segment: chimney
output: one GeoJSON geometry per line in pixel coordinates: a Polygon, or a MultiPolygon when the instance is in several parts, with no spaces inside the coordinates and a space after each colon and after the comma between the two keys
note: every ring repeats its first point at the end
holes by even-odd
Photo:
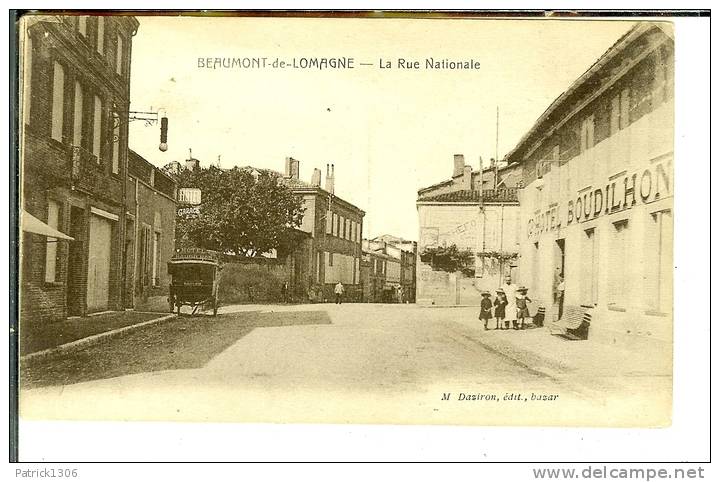
{"type": "Polygon", "coordinates": [[[325,186],[325,190],[331,193],[332,194],[334,194],[334,164],[328,164],[327,167],[326,181],[325,186]]]}
{"type": "Polygon", "coordinates": [[[199,168],[199,161],[196,159],[192,157],[192,150],[190,147],[189,152],[189,157],[185,162],[185,168],[191,170],[195,170],[198,166],[199,168]]]}
{"type": "Polygon", "coordinates": [[[311,180],[311,185],[314,187],[321,187],[321,170],[317,168],[313,169],[313,174],[311,180]]]}
{"type": "Polygon", "coordinates": [[[455,154],[454,157],[454,162],[453,177],[456,177],[462,175],[465,164],[464,159],[464,155],[462,154],[455,154]]]}
{"type": "Polygon", "coordinates": [[[285,157],[285,178],[299,179],[299,161],[291,157],[285,157]]]}
{"type": "Polygon", "coordinates": [[[464,166],[462,172],[463,176],[462,181],[462,190],[466,190],[468,191],[473,189],[472,182],[472,166],[464,166]]]}

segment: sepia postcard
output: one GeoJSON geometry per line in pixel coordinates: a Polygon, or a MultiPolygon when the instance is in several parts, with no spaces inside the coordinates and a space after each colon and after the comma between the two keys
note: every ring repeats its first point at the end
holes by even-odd
{"type": "Polygon", "coordinates": [[[672,19],[495,17],[484,15],[269,15],[221,13],[65,12],[24,14],[18,26],[19,103],[19,418],[27,420],[211,422],[599,427],[668,427],[673,421],[673,278],[675,94],[675,27],[672,19]]]}

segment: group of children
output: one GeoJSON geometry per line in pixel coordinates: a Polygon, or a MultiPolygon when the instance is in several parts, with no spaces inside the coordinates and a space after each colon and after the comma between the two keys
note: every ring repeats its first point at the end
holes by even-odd
{"type": "Polygon", "coordinates": [[[508,300],[506,292],[502,287],[496,290],[497,297],[491,301],[491,293],[487,291],[482,291],[481,310],[478,318],[484,321],[484,329],[488,331],[488,324],[493,315],[493,306],[494,308],[494,315],[496,322],[495,329],[510,329],[511,321],[514,330],[521,330],[525,328],[525,319],[530,317],[528,305],[531,301],[527,296],[527,288],[520,286],[515,291],[514,298],[512,303],[508,300]],[[507,310],[508,305],[511,305],[507,310]]]}

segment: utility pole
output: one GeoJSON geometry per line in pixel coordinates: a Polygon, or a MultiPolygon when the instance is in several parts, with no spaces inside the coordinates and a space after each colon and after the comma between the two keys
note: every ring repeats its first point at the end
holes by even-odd
{"type": "Polygon", "coordinates": [[[499,106],[496,106],[496,136],[495,157],[497,163],[499,161],[498,154],[499,129],[499,106]]]}

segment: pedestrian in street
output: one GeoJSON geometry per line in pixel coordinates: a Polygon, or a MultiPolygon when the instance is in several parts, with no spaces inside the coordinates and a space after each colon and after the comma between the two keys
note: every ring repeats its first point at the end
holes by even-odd
{"type": "Polygon", "coordinates": [[[488,291],[483,291],[481,294],[482,298],[481,301],[479,319],[484,321],[484,330],[488,330],[488,324],[489,320],[492,316],[492,307],[493,305],[488,291]]]}
{"type": "Polygon", "coordinates": [[[246,288],[247,290],[247,296],[250,303],[254,302],[253,287],[253,285],[252,284],[248,284],[246,288]]]}
{"type": "Polygon", "coordinates": [[[334,290],[335,298],[335,303],[338,304],[342,304],[342,298],[344,294],[344,287],[341,282],[338,282],[335,286],[334,290]]]}
{"type": "Polygon", "coordinates": [[[281,290],[283,304],[288,302],[288,298],[289,286],[287,281],[285,281],[282,285],[281,290]]]}
{"type": "Polygon", "coordinates": [[[517,290],[516,301],[517,311],[518,325],[520,330],[524,330],[524,319],[530,317],[528,303],[532,301],[527,297],[527,290],[524,286],[520,286],[517,290]]]}
{"type": "Polygon", "coordinates": [[[511,321],[514,329],[517,329],[517,307],[516,303],[517,287],[512,281],[509,275],[505,279],[505,285],[502,287],[507,303],[505,310],[505,323],[506,329],[509,329],[511,321]]]}
{"type": "Polygon", "coordinates": [[[503,329],[502,323],[504,323],[505,315],[505,309],[507,302],[504,292],[502,288],[495,291],[497,295],[493,303],[495,307],[496,331],[498,328],[503,329]]]}

